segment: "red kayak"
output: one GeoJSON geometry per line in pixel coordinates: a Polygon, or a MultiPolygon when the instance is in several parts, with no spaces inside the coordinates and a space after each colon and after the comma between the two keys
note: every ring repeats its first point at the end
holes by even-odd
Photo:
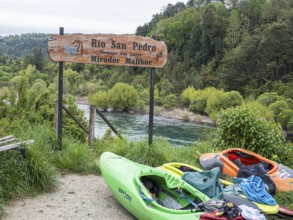
{"type": "Polygon", "coordinates": [[[267,170],[267,173],[275,184],[279,192],[284,191],[293,191],[293,170],[287,167],[270,160],[250,151],[240,148],[231,148],[218,153],[205,153],[200,156],[200,162],[201,166],[205,169],[211,169],[214,167],[219,167],[222,169],[222,173],[232,177],[237,177],[237,174],[241,165],[248,166],[261,163],[264,164],[267,170]]]}

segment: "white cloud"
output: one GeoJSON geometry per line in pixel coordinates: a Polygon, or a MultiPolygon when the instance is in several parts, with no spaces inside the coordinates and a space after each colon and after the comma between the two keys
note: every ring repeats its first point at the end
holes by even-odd
{"type": "MultiPolygon", "coordinates": [[[[119,34],[134,33],[137,27],[150,21],[153,15],[160,12],[163,6],[165,6],[169,3],[174,4],[179,1],[173,0],[126,0],[122,1],[116,0],[109,1],[93,0],[10,0],[1,0],[0,15],[0,35],[2,34],[39,33],[58,33],[60,26],[64,27],[66,33],[112,33],[119,34]]],[[[186,4],[187,0],[182,1],[186,4]]]]}

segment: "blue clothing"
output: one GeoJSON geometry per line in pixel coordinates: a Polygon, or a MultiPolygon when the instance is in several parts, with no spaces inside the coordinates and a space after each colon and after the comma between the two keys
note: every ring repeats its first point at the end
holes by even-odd
{"type": "Polygon", "coordinates": [[[239,183],[240,181],[240,186],[243,192],[249,200],[260,203],[268,205],[275,205],[277,204],[276,200],[272,197],[272,195],[267,192],[264,183],[260,177],[252,175],[253,176],[251,176],[247,178],[236,178],[232,181],[235,183],[239,183]]]}

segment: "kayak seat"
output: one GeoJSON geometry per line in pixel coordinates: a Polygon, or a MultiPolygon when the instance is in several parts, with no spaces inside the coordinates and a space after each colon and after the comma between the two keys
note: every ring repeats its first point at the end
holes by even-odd
{"type": "Polygon", "coordinates": [[[228,153],[228,159],[233,162],[238,159],[240,159],[242,165],[243,164],[247,166],[249,165],[258,164],[260,162],[257,158],[251,155],[246,154],[242,152],[234,151],[230,153],[228,153]]]}

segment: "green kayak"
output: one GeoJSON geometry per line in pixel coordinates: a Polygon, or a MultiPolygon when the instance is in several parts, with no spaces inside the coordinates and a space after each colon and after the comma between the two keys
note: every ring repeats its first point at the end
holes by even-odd
{"type": "Polygon", "coordinates": [[[139,220],[187,220],[198,219],[203,212],[197,210],[197,204],[203,201],[208,201],[210,197],[208,197],[185,182],[178,177],[164,170],[136,163],[123,157],[117,155],[110,152],[106,152],[101,155],[100,162],[100,166],[104,179],[110,190],[121,205],[139,220]]]}

